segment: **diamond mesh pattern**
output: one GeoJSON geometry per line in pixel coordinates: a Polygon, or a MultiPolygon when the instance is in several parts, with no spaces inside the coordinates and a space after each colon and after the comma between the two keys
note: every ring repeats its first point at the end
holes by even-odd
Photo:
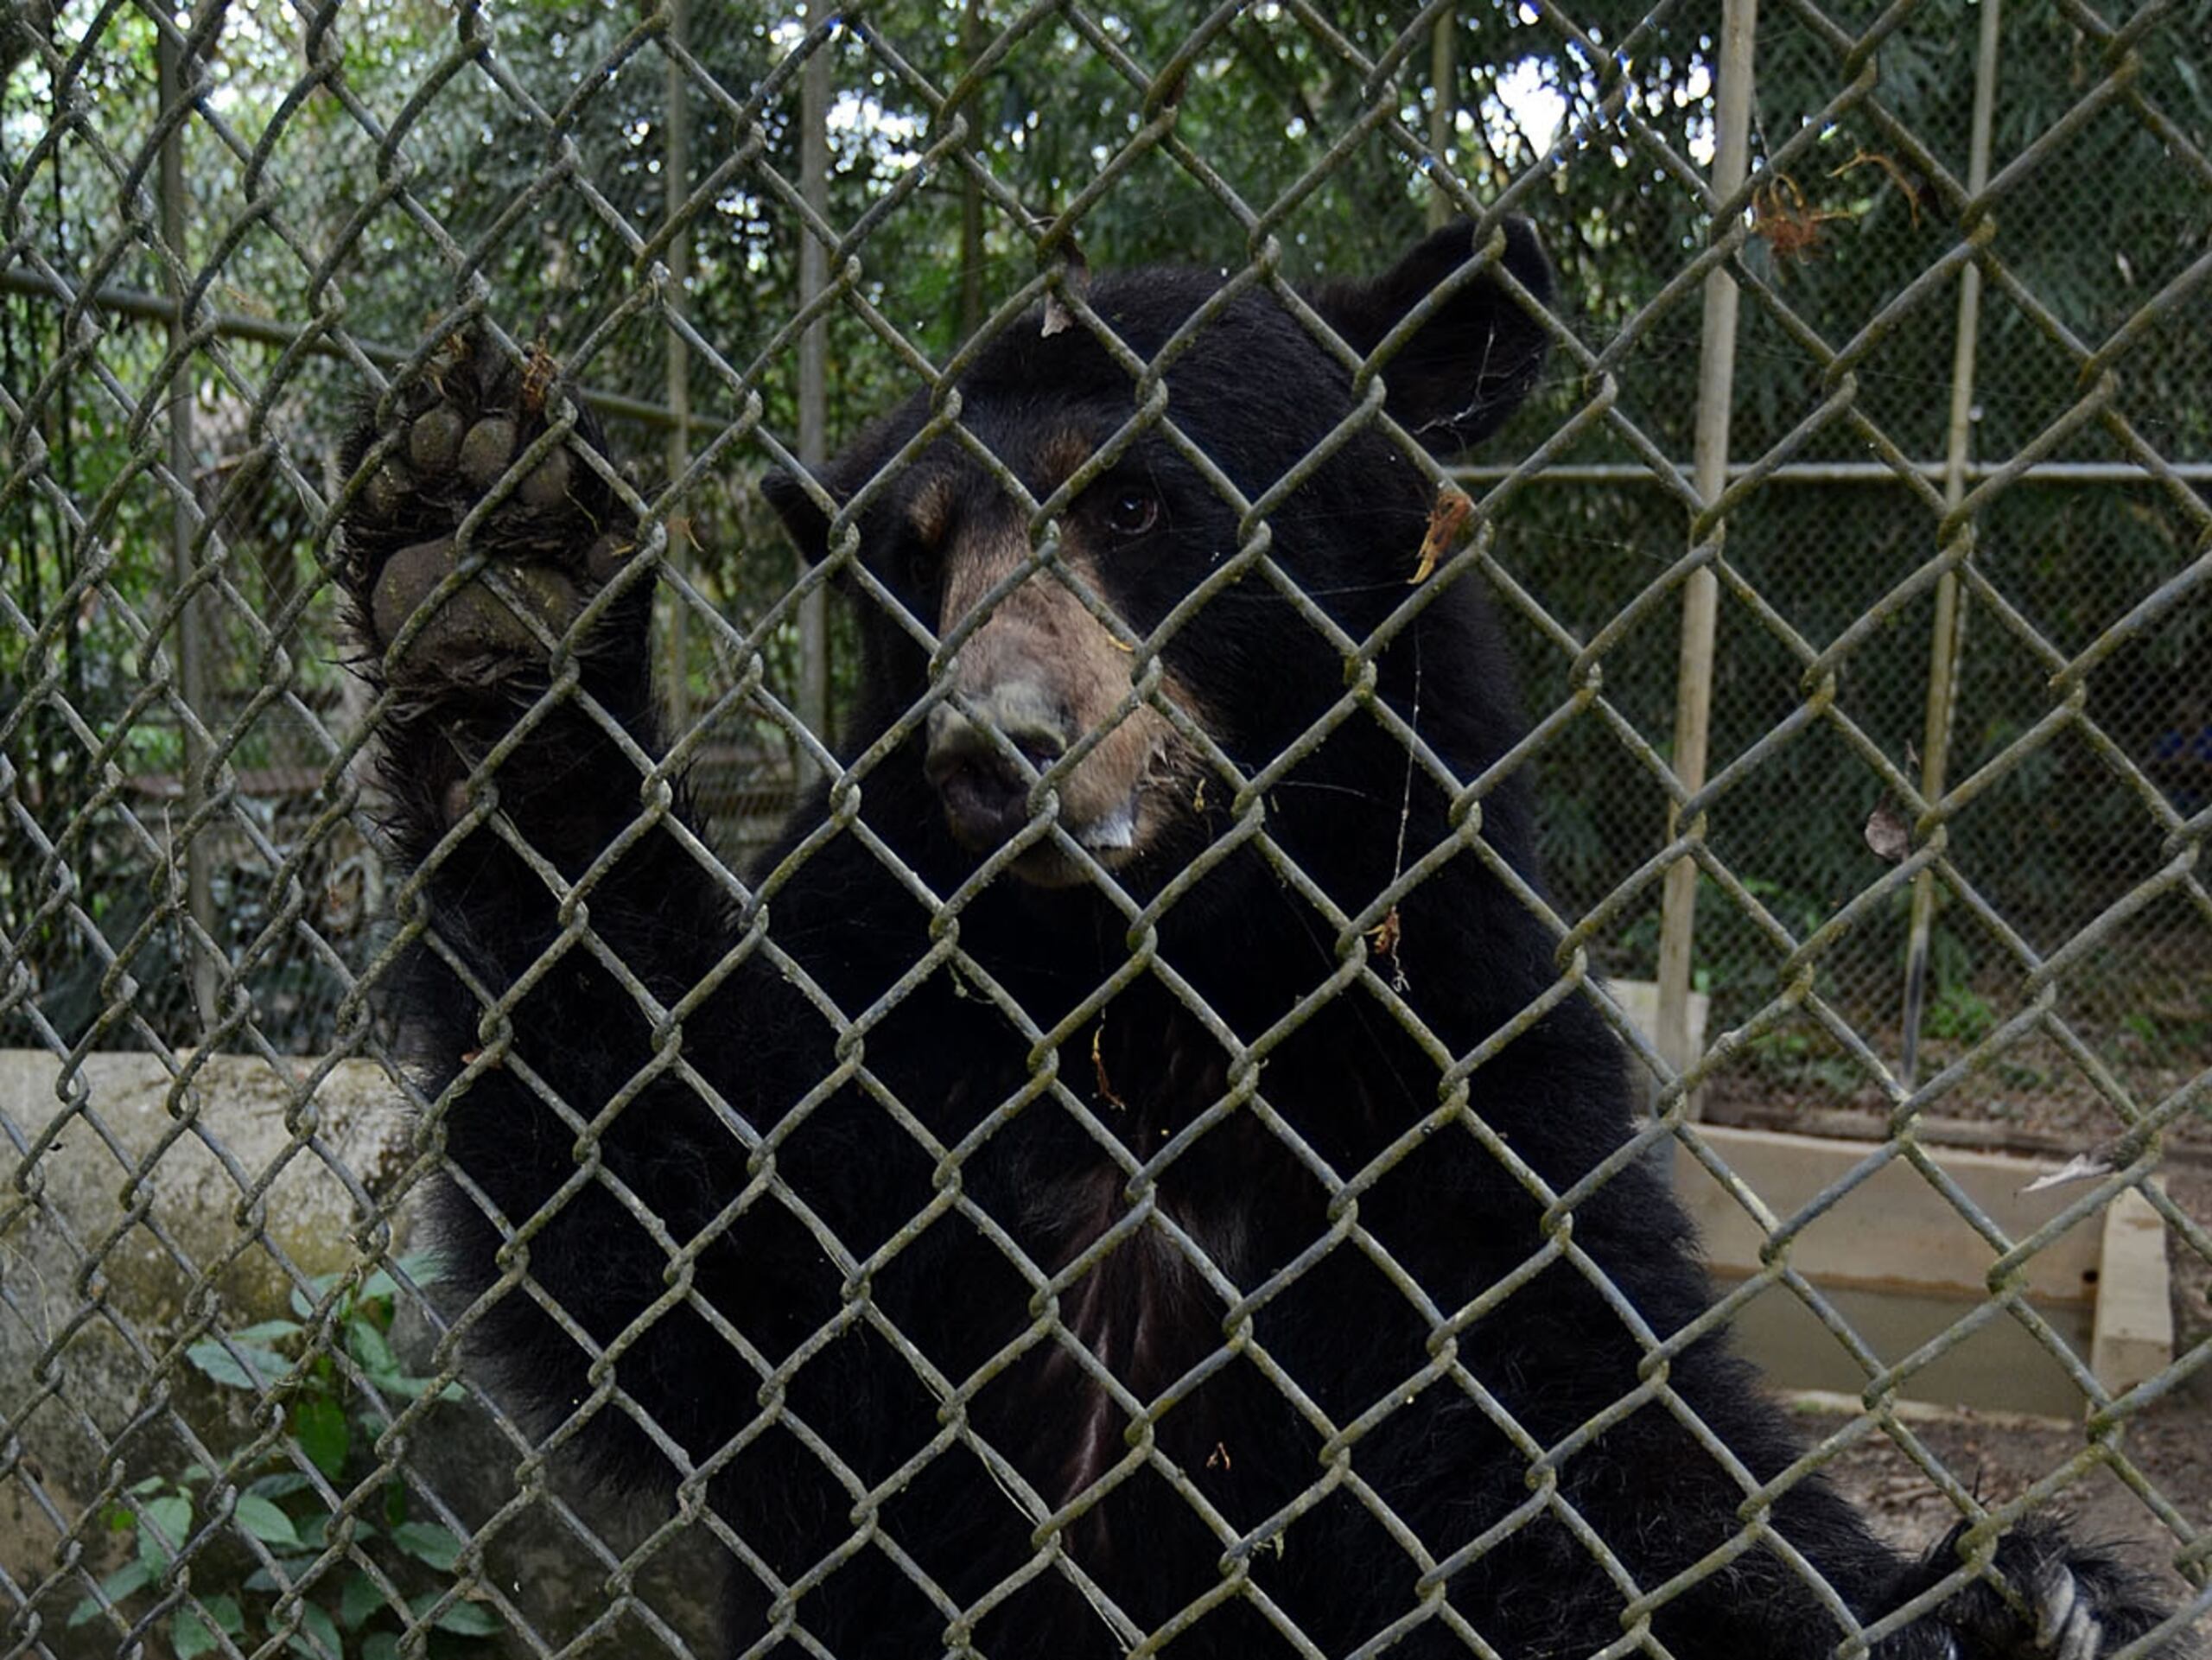
{"type": "Polygon", "coordinates": [[[1535,1517],[1564,1524],[1625,1604],[1612,1652],[1662,1653],[1651,1614],[1756,1546],[1817,1577],[1764,1523],[1772,1492],[1873,1438],[1931,1479],[1979,1545],[2032,1509],[2109,1476],[2202,1611],[2212,1567],[2203,1488],[2171,1496],[2126,1430],[2158,1409],[2201,1411],[2212,1322],[2186,1313],[2171,1363],[2116,1393],[2027,1292],[2027,1266],[2071,1230],[2134,1194],[2201,1305],[2212,1225],[2161,1177],[2201,1167],[2212,1111],[2212,56],[2201,5],[2020,6],[1996,35],[1994,130],[1978,178],[1971,11],[1772,0],[1759,24],[1749,177],[1719,194],[1713,157],[1718,10],[1537,3],[1482,20],[1437,3],[1382,27],[1359,7],[1231,3],[1195,20],[1173,8],[973,4],[792,17],[735,3],[562,22],[389,3],[174,12],[124,4],[18,5],[0,16],[0,1655],[421,1652],[495,1630],[513,1652],[710,1651],[681,1587],[705,1533],[767,1589],[778,1636],[849,1558],[889,1555],[942,1616],[950,1652],[1039,1575],[1074,1582],[1134,1652],[1240,1599],[1299,1652],[1319,1653],[1252,1576],[1300,1515],[1348,1494],[1389,1532],[1417,1598],[1372,1646],[1433,1623],[1491,1653],[1445,1595],[1450,1575],[1535,1517]],[[343,662],[334,527],[373,477],[334,461],[362,398],[387,411],[480,326],[517,363],[534,340],[612,425],[641,555],[595,603],[656,582],[687,724],[655,758],[583,686],[550,632],[553,682],[486,762],[581,710],[644,780],[636,817],[574,877],[480,795],[454,826],[500,836],[557,900],[560,938],[512,984],[487,984],[421,905],[427,873],[394,877],[373,852],[375,804],[361,781],[379,730],[398,717],[343,662]],[[800,626],[810,599],[842,577],[944,665],[983,614],[940,640],[857,559],[849,503],[827,558],[795,575],[752,487],[766,466],[798,467],[811,392],[796,376],[810,330],[827,340],[832,424],[933,390],[925,443],[960,443],[1029,515],[1033,545],[1000,595],[1057,562],[1061,509],[1141,437],[1166,441],[1235,508],[1239,542],[1147,633],[1076,581],[1077,597],[1128,652],[1130,688],[1205,758],[1228,827],[1157,894],[1126,894],[1055,816],[1062,782],[1103,731],[1045,771],[1033,823],[951,892],[934,891],[861,816],[870,774],[929,718],[942,688],[842,762],[798,714],[810,674],[849,696],[848,626],[800,626]],[[1553,241],[1570,302],[1548,316],[1550,378],[1490,455],[1456,471],[1476,531],[1365,639],[1351,637],[1271,554],[1271,513],[1339,444],[1378,426],[1428,471],[1427,452],[1381,412],[1381,373],[1408,328],[1358,370],[1363,402],[1264,494],[1249,499],[1176,425],[1164,377],[1179,352],[1242,292],[1274,294],[1351,364],[1295,283],[1346,251],[1390,247],[1432,210],[1522,214],[1553,241]],[[1142,1398],[1069,1332],[1059,1299],[1142,1231],[1228,1307],[1200,1371],[1255,1369],[1323,1438],[1313,1484],[1287,1513],[1241,1531],[1153,1433],[1176,1396],[1142,1398]],[[1553,804],[1548,897],[1482,838],[1491,777],[1461,779],[1376,691],[1378,658],[1450,582],[1481,582],[1516,635],[1534,719],[1510,762],[1535,769],[1553,804]],[[455,1098],[495,1069],[534,1091],[575,1142],[575,1180],[534,1215],[504,1217],[502,1277],[467,1306],[439,1299],[399,1257],[455,1098]],[[1909,1166],[1987,1245],[1986,1298],[1900,1352],[1866,1339],[1791,1247],[1879,1170],[1909,1166]],[[1633,1141],[1565,1192],[1467,1106],[1467,1082],[1503,1046],[1566,1000],[1588,996],[1650,1071],[1655,1111],[1633,1141]],[[1573,1238],[1573,1212],[1621,1171],[1676,1148],[1723,1185],[1767,1237],[1760,1267],[1682,1330],[1653,1331],[1573,1238]],[[1863,1373],[1860,1409],[1761,1485],[1669,1385],[1668,1363],[1759,1295],[1795,1300],[1863,1373]],[[1137,412],[1091,465],[1040,501],[963,422],[951,387],[982,345],[1045,300],[1127,369],[1137,412]],[[1342,909],[1269,829],[1269,792],[1349,722],[1378,722],[1453,802],[1451,831],[1355,913],[1342,909]],[[1447,860],[1472,852],[1558,938],[1555,982],[1468,1053],[1428,1028],[1381,938],[1397,906],[1447,860]],[[1162,652],[1225,588],[1266,583],[1344,665],[1344,691],[1295,741],[1255,771],[1193,722],[1166,686],[1162,652]],[[1631,1411],[1659,1403],[1741,1485],[1743,1530],[1677,1580],[1643,1586],[1574,1510],[1557,1477],[1565,1461],[1631,1411]],[[2079,1447],[2024,1490],[1986,1503],[1898,1402],[1944,1354],[1996,1321],[2022,1328],[2079,1390],[2079,1447]],[[1160,923],[1210,869],[1257,850],[1330,940],[1337,970],[1270,1029],[1237,1038],[1160,949],[1160,923]],[[1470,1132],[1542,1213],[1539,1244],[1516,1275],[1444,1307],[1360,1218],[1360,1204],[1428,1135],[1470,1132]],[[1435,1110],[1361,1168],[1333,1167],[1267,1098],[1264,1068],[1323,1003],[1355,997],[1385,1011],[1438,1068],[1435,1110]],[[1583,1276],[1644,1356],[1634,1390],[1547,1446],[1461,1360],[1461,1338],[1554,1264],[1583,1276]],[[1126,921],[1127,961],[1050,1024],[1039,1021],[962,943],[963,913],[1027,849],[1046,843],[1088,877],[1126,921]],[[1528,1461],[1529,1496],[1465,1549],[1441,1559],[1363,1477],[1354,1452],[1403,1398],[1456,1390],[1528,1461]],[[1262,1123],[1329,1193],[1328,1229],[1266,1284],[1243,1288],[1155,1200],[1160,1182],[1223,1123],[1262,1123]],[[1333,1419],[1270,1354],[1258,1316],[1324,1259],[1356,1256],[1428,1332],[1427,1364],[1370,1409],[1333,1419]],[[931,912],[927,951],[868,1007],[844,1008],[787,952],[772,925],[776,894],[832,843],[857,844],[931,912]],[[1029,1044],[1028,1079],[956,1145],[941,1141],[868,1061],[869,1037],[932,975],[952,972],[1029,1044]],[[1023,1112],[1050,1109],[1093,1136],[1131,1203],[1116,1227],[1056,1269],[962,1187],[963,1167],[1023,1112]],[[684,1056],[682,1024],[755,957],[835,1031],[835,1068],[772,1129],[750,1123],[684,1056]],[[972,1376],[949,1377],[906,1341],[867,1288],[947,1218],[988,1239],[1030,1292],[1034,1320],[972,1376]],[[1176,1136],[1134,1148],[1081,1087],[1116,997],[1141,977],[1163,985],[1230,1056],[1222,1094],[1176,1136]],[[648,987],[593,928],[591,902],[622,852],[668,833],[744,921],[726,955],[690,988],[648,987]],[[1188,1499],[1222,1551],[1217,1586],[1148,1630],[1090,1580],[1061,1536],[1126,1481],[1158,1476],[1188,1499]],[[860,1251],[809,1207],[777,1160],[841,1091],[857,1088],[938,1173],[933,1199],[860,1251]],[[957,1452],[1036,1523],[1036,1556],[981,1601],[962,1604],[903,1552],[880,1517],[930,1460],[957,1452]],[[1058,1508],[970,1415],[1024,1355],[1055,1349],[1126,1414],[1126,1451],[1058,1508]],[[696,1231],[660,1216],[602,1160],[599,1140],[632,1100],[675,1080],[751,1155],[755,1180],[696,1231]],[[620,983],[654,1034],[652,1060],[603,1099],[568,1100],[513,1047],[512,1014],[534,986],[575,961],[620,983]],[[587,1186],[610,1195],[666,1252],[666,1294],[609,1342],[594,1339],[531,1276],[531,1246],[587,1186]],[[759,1352],[702,1290],[702,1262],[747,1215],[790,1218],[847,1288],[835,1315],[779,1359],[759,1352]],[[800,1372],[858,1328],[904,1353],[940,1432],[887,1474],[851,1466],[792,1401],[800,1372]],[[620,1382],[618,1363],[678,1314],[706,1320],[745,1358],[758,1416],[715,1459],[696,1465],[620,1382]],[[796,1580],[706,1504],[708,1482],[756,1438],[793,1435],[833,1473],[851,1532],[796,1580]],[[1778,1214],[1731,1167],[1698,1112],[1827,1101],[1879,1144],[1811,1206],[1778,1214]],[[531,1301],[594,1356],[592,1392],[533,1437],[461,1366],[464,1341],[504,1299],[531,1301]],[[1936,1130],[2018,1116],[2013,1139],[2047,1153],[2101,1147],[2099,1170],[2024,1237],[2006,1230],[1945,1167],[1936,1130]],[[450,1088],[426,1099],[401,1064],[383,1001],[404,951],[427,948],[469,983],[481,1046],[450,1088]],[[1694,960],[1713,1035],[1675,1065],[1600,977],[1649,976],[1670,868],[1698,873],[1694,960]],[[1149,361],[1085,299],[1086,257],[1219,264],[1221,292],[1149,361]],[[603,1414],[627,1419],[683,1472],[668,1519],[608,1517],[563,1485],[562,1450],[603,1414]],[[1700,327],[1693,300],[1716,271],[1743,299],[1721,484],[1708,493],[1691,461],[1700,327]],[[1704,776],[1671,764],[1684,596],[1717,583],[1720,639],[1704,776]],[[747,864],[804,777],[826,776],[828,811],[766,869],[747,864]],[[342,1398],[366,1440],[340,1468],[317,1457],[302,1391],[342,1398]],[[826,60],[833,178],[801,177],[808,65],[826,60]],[[1970,436],[1952,444],[1948,370],[1969,272],[1970,436]],[[256,1504],[309,1496],[315,1536],[286,1541],[256,1504]],[[1453,33],[1445,153],[1432,148],[1439,29],[1453,33]],[[298,1318],[270,1366],[243,1332],[289,1302],[298,1318]],[[452,1550],[394,1555],[394,1517],[439,1530],[452,1550]],[[393,1370],[356,1313],[368,1301],[410,1357],[393,1370]],[[671,811],[684,779],[714,824],[712,845],[671,811]],[[1906,831],[1894,863],[1863,834],[1879,809],[1906,831]],[[155,1571],[118,1591],[134,1536],[155,1571]]]}

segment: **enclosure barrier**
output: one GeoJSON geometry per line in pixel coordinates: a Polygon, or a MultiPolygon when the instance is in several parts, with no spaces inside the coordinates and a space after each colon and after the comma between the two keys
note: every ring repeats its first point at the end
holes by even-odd
{"type": "MultiPolygon", "coordinates": [[[[416,383],[460,328],[480,325],[518,363],[543,344],[613,428],[656,569],[671,755],[645,779],[640,826],[660,823],[688,770],[728,848],[757,844],[794,789],[828,780],[828,817],[776,870],[721,875],[747,948],[804,978],[763,915],[791,872],[861,818],[872,754],[840,762],[828,735],[853,685],[849,634],[824,601],[851,537],[795,573],[753,494],[764,467],[819,463],[836,436],[913,388],[947,386],[1039,302],[1094,328],[1090,263],[1217,263],[1223,293],[1293,295],[1307,274],[1369,268],[1427,219],[1542,228],[1561,273],[1547,377],[1529,410],[1454,475],[1472,526],[1379,631],[1349,638],[1270,557],[1268,515],[1325,458],[1313,455],[1242,514],[1241,545],[1147,636],[1130,638],[1128,709],[1161,703],[1161,647],[1233,582],[1266,584],[1344,661],[1346,690],[1300,743],[1246,773],[1213,749],[1233,801],[1219,846],[1256,849],[1334,939],[1332,990],[1420,1021],[1394,985],[1383,932],[1433,868],[1482,855],[1479,780],[1454,778],[1375,691],[1375,663],[1433,594],[1484,584],[1516,635],[1556,895],[1517,886],[1558,940],[1554,989],[1480,1052],[1434,1053],[1440,1123],[1486,1135],[1464,1082],[1556,1002],[1593,997],[1652,1082],[1652,1115],[1592,1183],[1649,1150],[1681,1149],[1723,1186],[1766,1243],[1756,1270],[1683,1332],[1662,1334],[1664,1359],[1763,1295],[1786,1297],[1831,1332],[1865,1377],[1850,1413],[1815,1422],[1807,1469],[1900,1454],[1977,1541],[2053,1500],[2114,1492],[2185,1619],[2212,1607],[2212,1487],[2140,1449],[2160,1425],[2202,1422],[2212,1350],[2212,45],[2188,0],[1663,1],[1648,12],[1603,3],[1374,10],[1289,0],[1184,10],[669,1],[637,15],[16,1],[0,15],[0,1656],[708,1652],[685,1587],[709,1537],[758,1562],[705,1501],[702,1470],[667,1517],[609,1516],[561,1478],[560,1447],[592,1413],[618,1409],[611,1371],[575,1421],[533,1438],[465,1359],[465,1339],[493,1300],[531,1294],[525,1268],[471,1307],[436,1296],[414,1216],[456,1091],[428,1099],[398,1059],[382,998],[404,951],[425,937],[416,881],[389,878],[375,855],[377,804],[363,779],[389,703],[346,672],[334,529],[362,480],[334,458],[363,404],[416,383]],[[1408,850],[1400,878],[1344,913],[1270,835],[1265,797],[1338,720],[1381,721],[1462,808],[1465,841],[1408,850]],[[1985,1297],[1906,1352],[1866,1342],[1792,1247],[1881,1172],[1909,1167],[1984,1246],[1985,1297]],[[2115,1392],[2027,1290],[2037,1255],[2120,1200],[2162,1225],[2180,1301],[2171,1362],[2115,1392]],[[1941,1433],[1907,1403],[1927,1368],[1993,1323],[2012,1323],[2081,1397],[2067,1450],[2001,1492],[1947,1462],[1941,1433]],[[1827,1102],[1878,1147],[1808,1205],[1778,1212],[1729,1169],[1699,1114],[1806,1123],[1827,1102]],[[1942,1132],[2044,1154],[2081,1175],[2026,1234],[2007,1230],[1946,1170],[1942,1132]],[[1656,1036],[1624,1014],[1605,976],[1659,981],[1656,1036]]],[[[1030,1087],[992,1115],[1065,1110],[1139,1167],[1085,1106],[1084,1046],[1114,995],[1141,973],[1175,983],[1154,928],[1214,855],[1141,902],[1060,836],[1128,923],[1123,970],[1048,1027],[1007,1002],[1032,1050],[1030,1087]]],[[[814,995],[864,1088],[868,1033],[931,970],[989,994],[959,937],[963,910],[1026,842],[945,894],[913,974],[873,1007],[814,995]]],[[[1238,1052],[1227,1091],[1193,1129],[1265,1110],[1262,1066],[1294,1017],[1238,1052]]],[[[862,1269],[880,1270],[931,1218],[893,1234],[869,1264],[820,1243],[848,1278],[845,1321],[876,1320],[862,1269]]],[[[485,1044],[461,1084],[504,1063],[512,987],[483,987],[485,1044]]],[[[1221,1596],[1251,1596],[1260,1538],[1224,1541],[1221,1596]]],[[[1405,1147],[1332,1196],[1344,1236],[1405,1147]]],[[[1150,428],[1208,467],[1133,359],[1150,428]]],[[[769,1418],[811,1352],[746,1381],[769,1418]]],[[[664,1029],[681,1025],[620,958],[597,958],[664,1029]]],[[[1657,1652],[1643,1587],[1614,1652],[1657,1652]]],[[[597,1101],[565,1103],[582,1161],[595,1160],[597,1101]]],[[[1414,1540],[1425,1614],[1446,1620],[1442,1574],[1414,1540]]],[[[1150,1654],[1205,1613],[1116,1631],[1150,1654]]],[[[1316,1488],[1339,1480],[1371,1425],[1350,1425],[1316,1488]]],[[[671,1242],[674,1299],[711,1237],[671,1242]]],[[[886,1495],[853,1481],[855,1549],[886,1495]]],[[[1407,1270],[1366,1240],[1357,1246],[1416,1307],[1407,1270]]],[[[1575,1204],[1516,1168],[1550,1220],[1575,1204]]],[[[979,445],[982,467],[1034,510],[1014,473],[979,445]]],[[[777,1587],[787,1627],[816,1581],[777,1587]]],[[[1440,1377],[1471,1310],[1436,1333],[1440,1377]]]]}

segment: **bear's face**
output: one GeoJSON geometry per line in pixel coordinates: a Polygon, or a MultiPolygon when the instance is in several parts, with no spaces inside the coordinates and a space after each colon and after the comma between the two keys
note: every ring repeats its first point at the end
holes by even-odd
{"type": "MultiPolygon", "coordinates": [[[[786,475],[771,476],[767,492],[812,557],[830,546],[824,499],[859,528],[860,588],[887,589],[907,614],[862,600],[877,707],[890,716],[934,698],[916,741],[950,836],[976,854],[1029,834],[1008,873],[1047,887],[1081,881],[1079,866],[1035,820],[1040,773],[1058,797],[1058,824],[1107,869],[1175,869],[1205,842],[1208,782],[1217,830],[1224,792],[1205,752],[1217,745],[1249,772],[1263,766],[1343,689],[1344,664],[1318,630],[1295,625],[1314,650],[1285,653],[1281,610],[1308,601],[1357,639],[1404,596],[1435,489],[1427,471],[1356,411],[1351,369],[1277,293],[1255,286],[1224,299],[1204,273],[1141,271],[1102,280],[1086,298],[1114,340],[1077,322],[1047,334],[1035,313],[982,349],[958,383],[958,430],[922,441],[933,411],[918,396],[873,429],[824,471],[819,498],[786,475]]],[[[1474,244],[1465,226],[1433,236],[1376,282],[1323,289],[1306,302],[1357,352],[1370,352],[1418,306],[1423,317],[1385,367],[1390,414],[1437,455],[1454,455],[1502,420],[1525,391],[1542,356],[1542,331],[1487,270],[1466,277],[1474,244]]],[[[1532,235],[1510,226],[1503,263],[1541,298],[1549,275],[1532,235]]]]}
{"type": "MultiPolygon", "coordinates": [[[[1191,586],[1190,517],[1172,512],[1159,467],[1130,453],[1113,460],[1033,535],[1031,514],[969,456],[935,453],[898,492],[896,522],[887,527],[891,561],[877,573],[911,595],[916,612],[947,646],[937,681],[947,695],[927,716],[923,765],[953,837],[973,852],[993,850],[1030,822],[1031,768],[1053,773],[1060,825],[1108,868],[1122,868],[1155,850],[1170,827],[1187,817],[1202,760],[1161,704],[1204,726],[1204,707],[1174,668],[1190,652],[1180,639],[1163,648],[1157,697],[1146,701],[1132,685],[1133,645],[1191,586]]],[[[1008,431],[992,452],[1011,464],[1033,501],[1048,500],[1096,461],[1107,437],[1063,415],[1020,442],[1008,431]]],[[[1049,836],[1033,842],[1009,868],[1019,878],[1050,887],[1079,880],[1079,870],[1049,836]]]]}

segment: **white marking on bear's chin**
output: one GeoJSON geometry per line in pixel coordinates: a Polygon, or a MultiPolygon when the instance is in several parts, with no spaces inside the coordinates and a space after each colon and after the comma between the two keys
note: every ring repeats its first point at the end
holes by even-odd
{"type": "Polygon", "coordinates": [[[1124,804],[1106,817],[1083,827],[1077,833],[1077,839],[1087,848],[1101,850],[1127,850],[1134,847],[1135,840],[1135,812],[1133,800],[1124,804]]]}

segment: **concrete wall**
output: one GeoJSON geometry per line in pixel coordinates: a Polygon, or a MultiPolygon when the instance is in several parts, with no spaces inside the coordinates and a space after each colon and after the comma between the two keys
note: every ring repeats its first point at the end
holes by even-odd
{"type": "MultiPolygon", "coordinates": [[[[63,1660],[119,1652],[120,1634],[103,1619],[66,1629],[87,1582],[123,1561],[130,1541],[105,1520],[121,1488],[200,1460],[220,1465],[257,1434],[254,1394],[212,1383],[184,1356],[191,1343],[288,1313],[290,1293],[308,1278],[430,1244],[416,1222],[423,1172],[404,1095],[377,1065],[345,1061],[318,1074],[313,1063],[219,1057],[175,1072],[154,1054],[93,1054],[69,1072],[44,1052],[0,1051],[0,1631],[29,1625],[15,1598],[30,1601],[41,1642],[63,1660]]],[[[441,1504],[472,1531],[499,1514],[486,1538],[487,1577],[556,1646],[608,1611],[607,1561],[578,1537],[587,1529],[619,1558],[659,1518],[601,1503],[558,1478],[509,1512],[526,1445],[471,1383],[469,1399],[437,1405],[404,1452],[411,1517],[434,1520],[441,1504]]],[[[716,1558],[698,1541],[656,1551],[641,1580],[655,1610],[700,1652],[716,1558]]],[[[439,1310],[403,1305],[393,1332],[413,1371],[437,1371],[439,1310]]],[[[606,1652],[645,1656],[674,1652],[632,1614],[610,1628],[606,1652]]],[[[222,1590],[216,1564],[240,1559],[234,1541],[214,1546],[193,1583],[203,1593],[222,1590]]],[[[533,1651],[517,1638],[494,1645],[516,1656],[533,1651]]]]}

